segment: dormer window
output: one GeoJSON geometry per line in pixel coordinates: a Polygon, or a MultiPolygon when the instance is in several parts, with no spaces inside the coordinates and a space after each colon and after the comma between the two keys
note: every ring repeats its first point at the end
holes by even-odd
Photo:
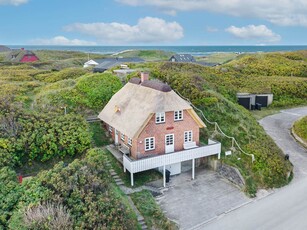
{"type": "Polygon", "coordinates": [[[181,110],[177,110],[179,111],[174,111],[174,121],[178,121],[183,120],[183,111],[181,110]]]}
{"type": "Polygon", "coordinates": [[[165,112],[159,112],[157,113],[156,114],[156,115],[155,119],[156,123],[164,123],[165,121],[165,112]]]}

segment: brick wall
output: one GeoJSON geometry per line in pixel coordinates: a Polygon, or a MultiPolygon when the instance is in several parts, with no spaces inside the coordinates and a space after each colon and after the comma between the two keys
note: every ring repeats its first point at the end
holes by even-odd
{"type": "Polygon", "coordinates": [[[134,140],[134,145],[131,151],[132,157],[137,158],[142,157],[142,153],[144,156],[154,154],[165,154],[165,134],[174,134],[174,139],[175,151],[183,150],[184,138],[184,131],[193,131],[193,140],[199,145],[199,128],[197,124],[187,111],[183,111],[183,120],[179,121],[174,121],[174,111],[170,112],[165,112],[165,123],[155,124],[155,116],[153,116],[144,129],[137,140],[134,140]],[[155,137],[155,150],[145,151],[145,138],[149,137],[155,137]]]}
{"type": "MultiPolygon", "coordinates": [[[[183,150],[184,138],[184,131],[193,131],[193,137],[192,141],[199,145],[199,128],[197,124],[187,111],[183,111],[183,120],[178,121],[174,121],[174,111],[170,112],[165,112],[165,123],[155,124],[155,115],[153,116],[137,139],[132,140],[131,152],[131,156],[136,159],[140,158],[154,154],[165,154],[165,135],[170,134],[174,134],[174,150],[177,151],[183,150]],[[149,137],[155,137],[155,150],[145,151],[145,138],[149,137]]],[[[128,138],[129,137],[125,136],[125,141],[121,141],[121,134],[119,129],[118,131],[118,142],[126,144],[128,147],[128,138]]],[[[114,142],[115,140],[115,130],[112,126],[112,132],[110,134],[114,142]]],[[[105,123],[105,128],[109,131],[109,125],[105,123]]]]}

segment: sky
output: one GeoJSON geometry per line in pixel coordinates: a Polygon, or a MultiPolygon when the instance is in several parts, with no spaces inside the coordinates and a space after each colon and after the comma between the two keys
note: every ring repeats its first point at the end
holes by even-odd
{"type": "Polygon", "coordinates": [[[99,45],[103,46],[116,45],[209,45],[307,45],[307,0],[177,0],[43,0],[0,0],[0,44],[7,45],[99,45]]]}

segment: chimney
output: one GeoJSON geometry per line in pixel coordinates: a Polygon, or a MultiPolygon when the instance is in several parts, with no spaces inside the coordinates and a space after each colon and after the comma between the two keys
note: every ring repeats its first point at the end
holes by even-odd
{"type": "Polygon", "coordinates": [[[141,72],[141,83],[143,83],[145,81],[149,80],[149,73],[147,72],[141,72]]]}

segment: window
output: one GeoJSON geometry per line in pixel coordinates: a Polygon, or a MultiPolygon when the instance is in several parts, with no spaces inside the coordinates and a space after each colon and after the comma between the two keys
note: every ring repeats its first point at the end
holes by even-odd
{"type": "Polygon", "coordinates": [[[128,145],[132,146],[132,139],[130,138],[128,138],[128,145]]]}
{"type": "Polygon", "coordinates": [[[160,112],[156,113],[156,123],[164,123],[165,121],[165,112],[160,112]]]}
{"type": "Polygon", "coordinates": [[[185,143],[190,142],[192,142],[193,138],[193,134],[192,131],[185,131],[184,134],[184,141],[185,143]]]}
{"type": "Polygon", "coordinates": [[[145,151],[147,151],[155,149],[155,138],[153,137],[149,137],[151,138],[145,138],[145,151]]]}
{"type": "Polygon", "coordinates": [[[112,133],[113,131],[112,125],[111,127],[109,124],[109,132],[112,133]]]}
{"type": "Polygon", "coordinates": [[[121,134],[121,140],[124,141],[125,141],[125,136],[122,132],[121,134]]]}
{"type": "Polygon", "coordinates": [[[177,111],[174,111],[174,120],[176,121],[183,120],[183,111],[181,110],[177,111]]]}

